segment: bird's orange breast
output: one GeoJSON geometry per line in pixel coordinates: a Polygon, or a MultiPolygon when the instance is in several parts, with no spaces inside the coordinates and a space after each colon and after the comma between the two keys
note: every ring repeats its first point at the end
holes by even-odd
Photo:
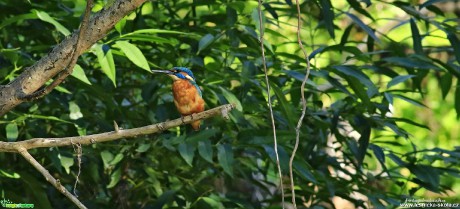
{"type": "Polygon", "coordinates": [[[204,111],[204,101],[199,94],[195,86],[187,80],[180,79],[182,80],[177,80],[173,82],[172,89],[173,90],[174,102],[179,112],[183,115],[190,115],[194,113],[198,113],[204,111]]]}

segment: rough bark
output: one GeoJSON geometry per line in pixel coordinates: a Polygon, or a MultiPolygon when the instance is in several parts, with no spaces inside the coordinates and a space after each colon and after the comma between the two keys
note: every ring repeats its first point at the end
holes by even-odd
{"type": "MultiPolygon", "coordinates": [[[[77,42],[79,31],[77,30],[67,37],[61,43],[54,47],[52,51],[43,57],[33,65],[29,67],[14,80],[10,83],[6,85],[0,86],[0,116],[2,116],[16,106],[26,101],[25,96],[34,93],[39,89],[49,80],[65,69],[72,57],[71,55],[77,42]]],[[[76,56],[80,55],[108,33],[118,21],[145,2],[147,0],[117,0],[108,8],[102,10],[91,17],[89,21],[88,28],[79,44],[80,51],[76,56]]]]}

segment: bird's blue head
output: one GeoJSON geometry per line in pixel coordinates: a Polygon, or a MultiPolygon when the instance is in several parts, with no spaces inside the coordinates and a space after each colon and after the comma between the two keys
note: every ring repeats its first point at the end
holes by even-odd
{"type": "Polygon", "coordinates": [[[187,80],[196,87],[198,92],[200,96],[202,95],[201,92],[200,88],[196,83],[195,78],[192,72],[189,68],[185,67],[173,67],[172,69],[168,70],[150,70],[153,72],[160,73],[164,73],[169,75],[174,81],[182,79],[187,80]]]}
{"type": "Polygon", "coordinates": [[[173,67],[172,69],[168,70],[152,70],[152,72],[163,73],[167,74],[174,80],[184,79],[187,80],[194,82],[195,82],[195,78],[192,72],[189,68],[185,67],[173,67]]]}

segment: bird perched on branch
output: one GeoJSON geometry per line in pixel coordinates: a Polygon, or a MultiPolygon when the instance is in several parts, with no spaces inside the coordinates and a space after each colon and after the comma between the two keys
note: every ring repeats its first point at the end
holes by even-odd
{"type": "MultiPolygon", "coordinates": [[[[204,111],[204,101],[202,98],[202,93],[200,89],[195,80],[195,78],[191,70],[185,67],[175,67],[169,70],[152,70],[152,72],[160,73],[164,73],[170,76],[173,80],[172,90],[173,92],[174,102],[176,107],[182,116],[192,115],[194,113],[198,113],[204,111]]],[[[194,130],[200,130],[201,121],[198,120],[191,123],[194,130]]]]}

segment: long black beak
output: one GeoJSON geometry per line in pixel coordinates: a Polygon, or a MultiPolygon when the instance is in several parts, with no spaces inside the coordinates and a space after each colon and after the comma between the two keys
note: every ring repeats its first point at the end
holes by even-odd
{"type": "Polygon", "coordinates": [[[159,73],[172,74],[174,73],[168,70],[151,70],[152,72],[157,73],[159,73]]]}

